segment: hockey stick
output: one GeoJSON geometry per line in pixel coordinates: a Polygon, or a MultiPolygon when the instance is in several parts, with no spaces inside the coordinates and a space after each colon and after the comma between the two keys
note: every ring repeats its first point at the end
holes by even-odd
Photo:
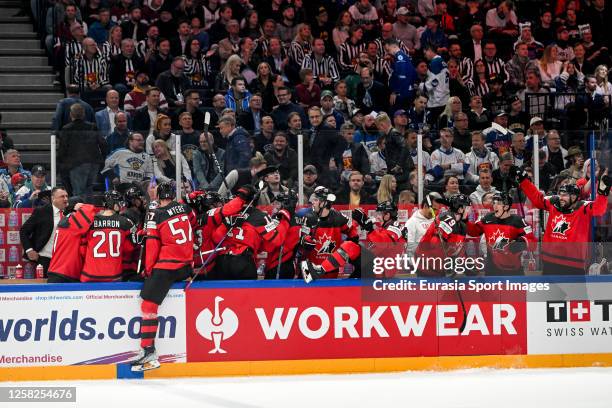
{"type": "Polygon", "coordinates": [[[280,251],[278,259],[278,263],[276,273],[276,280],[278,280],[280,276],[280,273],[282,258],[284,250],[284,244],[282,244],[280,248],[280,251]]]}
{"type": "MultiPolygon", "coordinates": [[[[209,144],[210,152],[214,164],[219,174],[223,176],[223,171],[218,160],[216,155],[214,152],[214,147],[209,144]]],[[[210,112],[205,112],[203,132],[208,139],[208,130],[210,123],[210,112]]],[[[222,176],[224,186],[227,190],[229,199],[233,199],[233,196],[227,182],[226,178],[222,176]]]]}
{"type": "MultiPolygon", "coordinates": [[[[220,250],[221,246],[225,240],[229,235],[233,229],[238,219],[243,217],[249,210],[253,205],[258,196],[256,193],[255,195],[248,204],[239,216],[235,218],[224,236],[215,247],[205,261],[200,269],[200,270],[206,267],[212,259],[215,254],[220,250]]],[[[188,282],[184,289],[185,292],[192,284],[196,274],[192,273],[191,279],[188,282]]],[[[259,186],[260,191],[264,182],[260,182],[259,186]]]]}
{"type": "MultiPolygon", "coordinates": [[[[463,314],[463,319],[461,324],[459,328],[459,333],[463,332],[466,326],[467,322],[467,313],[463,297],[460,290],[458,285],[456,285],[455,290],[461,306],[463,314]]],[[[435,224],[437,234],[440,241],[440,244],[442,248],[445,258],[448,258],[448,252],[445,244],[441,234],[439,230],[435,224]]],[[[456,277],[457,273],[453,271],[453,272],[449,277],[455,280],[456,284],[459,281],[456,277]]],[[[431,207],[430,210],[434,218],[434,224],[436,219],[434,210],[431,207]]]]}
{"type": "Polygon", "coordinates": [[[151,201],[148,206],[146,211],[143,229],[144,231],[144,235],[140,250],[137,267],[136,275],[141,275],[143,257],[146,244],[147,232],[147,224],[149,220],[149,215],[158,207],[158,203],[155,201],[151,201]]]}

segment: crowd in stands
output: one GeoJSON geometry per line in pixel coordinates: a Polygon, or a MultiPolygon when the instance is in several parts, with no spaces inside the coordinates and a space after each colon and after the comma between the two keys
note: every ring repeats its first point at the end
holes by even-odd
{"type": "MultiPolygon", "coordinates": [[[[142,0],[87,0],[76,4],[71,0],[57,0],[44,6],[47,51],[67,97],[58,103],[52,126],[59,136],[59,176],[71,195],[86,195],[105,179],[113,184],[173,180],[177,164],[181,166],[185,188],[228,191],[250,182],[263,164],[278,168],[264,177],[271,195],[296,187],[298,135],[303,135],[306,192],[321,184],[337,192],[338,203],[356,206],[390,200],[400,204],[415,203],[417,193],[417,134],[423,134],[424,190],[450,195],[461,190],[479,205],[488,193],[516,188],[512,169],[532,166],[534,135],[538,135],[541,190],[552,191],[563,183],[576,182],[588,187],[587,130],[607,122],[612,88],[609,77],[612,11],[604,0],[561,0],[546,2],[471,0],[290,0],[142,0]],[[210,130],[204,134],[204,114],[211,114],[210,130]],[[181,152],[175,152],[177,134],[181,140],[181,152]]],[[[20,166],[19,154],[2,139],[6,169],[0,170],[0,206],[30,206],[48,186],[39,178],[47,172],[43,166],[33,168],[31,174],[20,166]]]]}

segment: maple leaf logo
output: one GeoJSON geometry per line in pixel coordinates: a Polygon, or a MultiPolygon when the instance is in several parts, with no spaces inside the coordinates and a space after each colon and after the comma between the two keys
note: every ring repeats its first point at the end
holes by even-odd
{"type": "Polygon", "coordinates": [[[321,255],[326,254],[330,254],[333,252],[336,247],[336,243],[332,239],[330,236],[324,233],[320,237],[318,241],[318,242],[321,246],[320,247],[317,251],[317,253],[321,255]]]}
{"type": "Polygon", "coordinates": [[[506,237],[502,231],[498,229],[489,239],[489,243],[494,251],[501,251],[505,250],[509,243],[509,238],[506,237]]]}
{"type": "Polygon", "coordinates": [[[553,225],[554,225],[552,233],[556,234],[565,235],[567,231],[571,228],[571,225],[563,215],[557,215],[553,220],[553,225]]]}

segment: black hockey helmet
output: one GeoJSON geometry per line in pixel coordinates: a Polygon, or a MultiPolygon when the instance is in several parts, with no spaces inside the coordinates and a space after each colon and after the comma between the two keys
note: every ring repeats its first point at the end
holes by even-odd
{"type": "Polygon", "coordinates": [[[276,201],[282,204],[283,208],[295,208],[298,202],[298,197],[294,190],[290,190],[285,192],[280,192],[274,199],[274,201],[276,201]]]}
{"type": "Polygon", "coordinates": [[[103,207],[109,209],[114,210],[116,205],[123,208],[124,204],[123,196],[116,190],[111,190],[104,193],[103,200],[103,207]]]}
{"type": "Polygon", "coordinates": [[[218,204],[223,204],[224,202],[223,198],[221,196],[218,192],[214,191],[207,191],[205,197],[205,204],[210,210],[210,208],[214,208],[218,206],[218,204]]]}
{"type": "Polygon", "coordinates": [[[136,186],[132,186],[127,189],[124,196],[125,200],[128,204],[132,202],[133,200],[138,199],[144,202],[145,201],[144,194],[142,190],[136,186]]]}
{"type": "Polygon", "coordinates": [[[391,201],[385,201],[380,203],[379,203],[376,208],[376,212],[388,213],[390,214],[392,219],[396,219],[398,210],[397,206],[391,201]]]}
{"type": "Polygon", "coordinates": [[[175,190],[172,184],[168,182],[161,182],[157,187],[157,193],[158,199],[170,199],[170,200],[175,198],[175,190]]]}
{"type": "Polygon", "coordinates": [[[335,194],[333,194],[327,187],[321,186],[317,186],[319,187],[316,187],[313,193],[314,197],[318,198],[320,200],[325,202],[325,208],[331,208],[331,207],[334,201],[335,203],[336,198],[335,194]]]}
{"type": "Polygon", "coordinates": [[[440,193],[436,192],[429,192],[424,198],[422,204],[423,206],[427,205],[428,207],[432,207],[435,202],[445,203],[444,202],[444,200],[440,193]]]}
{"type": "Polygon", "coordinates": [[[494,201],[500,201],[503,205],[512,206],[513,202],[511,195],[506,192],[496,192],[492,197],[493,202],[494,201]]]}
{"type": "Polygon", "coordinates": [[[206,192],[201,190],[191,191],[185,198],[185,201],[196,213],[201,214],[208,210],[205,202],[206,192]]]}
{"type": "Polygon", "coordinates": [[[448,200],[448,204],[449,210],[455,213],[461,208],[462,208],[466,207],[470,205],[470,202],[467,196],[463,194],[458,194],[451,196],[448,200]]]}
{"type": "Polygon", "coordinates": [[[578,197],[580,196],[581,192],[580,188],[577,185],[573,184],[565,184],[559,188],[559,193],[565,193],[571,195],[575,195],[578,197]]]}

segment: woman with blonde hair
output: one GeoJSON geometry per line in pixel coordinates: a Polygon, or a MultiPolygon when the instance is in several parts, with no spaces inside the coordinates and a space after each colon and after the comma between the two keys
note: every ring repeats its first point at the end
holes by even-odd
{"type": "MultiPolygon", "coordinates": [[[[154,174],[158,183],[163,182],[170,182],[175,179],[176,173],[176,158],[174,153],[169,150],[165,141],[158,139],[153,142],[154,162],[154,174]]],[[[181,174],[190,184],[192,179],[191,171],[188,164],[181,152],[178,153],[181,166],[181,174]]]]}
{"type": "Polygon", "coordinates": [[[612,95],[612,84],[608,80],[608,69],[606,65],[598,65],[595,70],[595,76],[598,88],[597,88],[599,92],[603,95],[612,95]]]}
{"type": "Polygon", "coordinates": [[[454,124],[454,118],[456,114],[462,111],[462,104],[461,99],[457,96],[451,96],[448,100],[444,110],[441,115],[439,119],[439,129],[446,128],[452,128],[454,124]]]}
{"type": "Polygon", "coordinates": [[[152,133],[147,136],[146,141],[146,153],[153,155],[153,145],[154,141],[159,140],[164,141],[167,145],[170,151],[172,151],[175,149],[176,139],[176,135],[172,134],[172,129],[171,120],[169,116],[162,114],[158,114],[155,123],[154,129],[152,133]]]}
{"type": "Polygon", "coordinates": [[[109,31],[108,38],[109,39],[102,44],[102,55],[108,63],[112,57],[121,53],[122,29],[119,25],[112,27],[109,31]]]}
{"type": "Polygon", "coordinates": [[[376,196],[378,204],[388,201],[392,202],[397,203],[397,183],[396,179],[393,175],[387,174],[382,177],[376,196]]]}
{"type": "Polygon", "coordinates": [[[249,85],[249,89],[252,94],[260,94],[262,98],[262,109],[266,112],[271,112],[276,103],[276,99],[274,91],[274,75],[270,66],[267,62],[260,62],[257,68],[257,76],[249,85]]]}
{"type": "Polygon", "coordinates": [[[560,76],[563,63],[558,60],[558,50],[556,45],[552,44],[545,47],[543,54],[538,63],[538,66],[542,85],[554,87],[556,78],[560,76]]]}
{"type": "Polygon", "coordinates": [[[353,24],[353,20],[351,14],[346,10],[340,13],[336,23],[335,27],[332,32],[333,41],[336,48],[339,53],[341,45],[347,41],[349,37],[350,28],[353,24]]]}
{"type": "Polygon", "coordinates": [[[240,56],[234,54],[229,57],[221,71],[218,74],[215,81],[215,92],[225,94],[228,90],[230,86],[232,79],[241,75],[242,60],[240,56]]]}

